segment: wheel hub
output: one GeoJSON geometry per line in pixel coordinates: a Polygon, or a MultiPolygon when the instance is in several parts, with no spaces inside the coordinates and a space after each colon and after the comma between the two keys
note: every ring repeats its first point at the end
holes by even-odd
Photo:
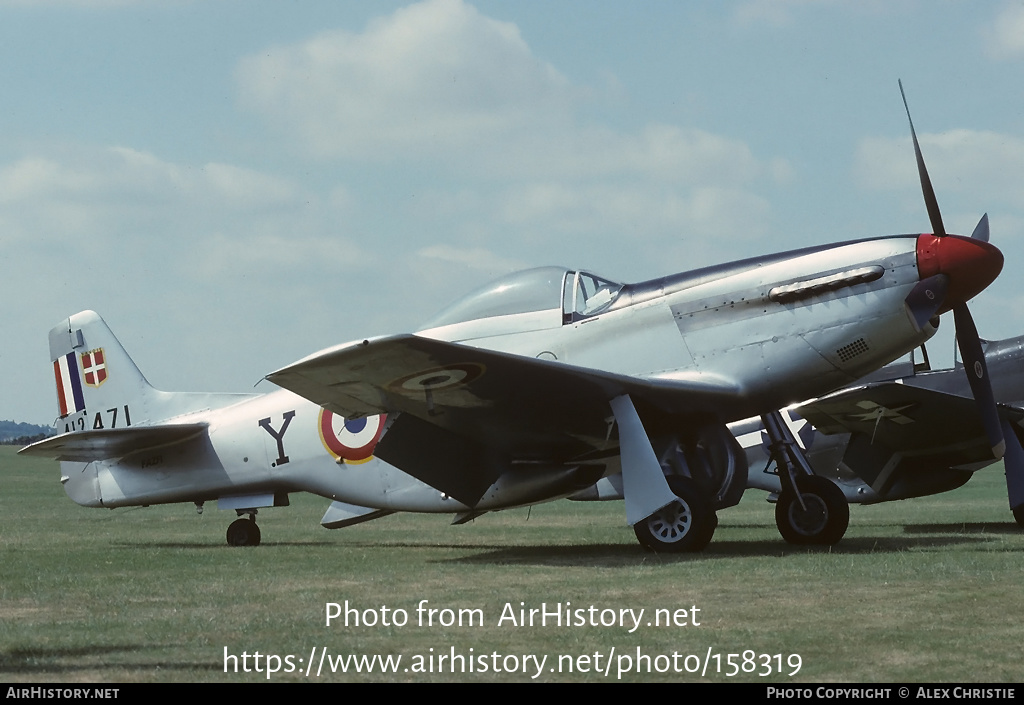
{"type": "Polygon", "coordinates": [[[789,512],[792,527],[799,533],[806,536],[815,536],[822,532],[828,523],[828,508],[824,501],[816,495],[804,493],[801,497],[806,508],[801,508],[799,502],[793,502],[790,507],[789,512]]]}
{"type": "Polygon", "coordinates": [[[648,519],[648,525],[652,534],[660,540],[667,543],[675,542],[684,538],[692,526],[693,516],[687,504],[677,501],[668,505],[657,512],[648,519]]]}

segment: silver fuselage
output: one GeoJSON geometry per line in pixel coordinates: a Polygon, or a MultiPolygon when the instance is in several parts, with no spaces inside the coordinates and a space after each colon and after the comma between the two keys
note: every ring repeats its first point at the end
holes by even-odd
{"type": "MultiPolygon", "coordinates": [[[[596,315],[572,318],[560,296],[548,309],[460,322],[418,332],[422,336],[640,378],[651,381],[687,381],[735,389],[735,395],[718,411],[721,423],[736,421],[834,390],[907,353],[935,333],[931,324],[917,329],[903,302],[919,279],[914,236],[898,236],[775,255],[626,286],[617,304],[596,315]],[[858,272],[874,267],[880,275],[861,283],[858,272]]],[[[401,511],[451,513],[500,509],[568,496],[581,488],[573,467],[558,469],[525,464],[502,476],[474,507],[465,506],[376,457],[360,462],[339,461],[328,447],[319,406],[284,390],[199,409],[169,399],[164,419],[133,414],[136,423],[208,423],[208,434],[193,441],[92,463],[61,463],[66,493],[80,505],[110,507],[219,499],[227,506],[267,506],[273,494],[301,491],[360,506],[401,511]]],[[[600,473],[609,476],[619,471],[617,457],[609,458],[600,473]]]]}

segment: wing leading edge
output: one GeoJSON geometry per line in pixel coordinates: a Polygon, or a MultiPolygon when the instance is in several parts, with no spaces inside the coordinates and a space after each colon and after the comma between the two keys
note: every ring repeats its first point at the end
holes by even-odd
{"type": "Polygon", "coordinates": [[[720,417],[739,404],[741,390],[735,383],[706,376],[690,378],[637,378],[557,362],[514,355],[411,335],[399,335],[364,341],[327,350],[267,375],[267,379],[343,416],[348,417],[400,412],[457,435],[468,437],[523,458],[542,453],[544,459],[566,459],[587,451],[607,448],[610,435],[611,400],[628,393],[646,424],[659,415],[709,420],[720,417]]]}
{"type": "MultiPolygon", "coordinates": [[[[996,462],[974,400],[951,393],[894,382],[883,382],[841,391],[795,408],[795,412],[826,434],[852,433],[842,464],[872,486],[876,493],[895,499],[945,490],[967,481],[974,471],[996,462]],[[929,489],[928,482],[934,482],[939,489],[929,489]]],[[[1014,431],[1018,437],[1024,436],[1024,410],[1008,405],[998,405],[1005,427],[1014,431]]]]}
{"type": "MultiPolygon", "coordinates": [[[[869,437],[877,444],[882,444],[905,453],[919,453],[970,447],[974,460],[994,460],[990,447],[984,444],[984,429],[974,400],[964,396],[896,382],[881,382],[841,391],[796,407],[794,411],[825,433],[858,433],[869,437]]],[[[1024,418],[1024,411],[1011,406],[1000,405],[1000,415],[1016,424],[1024,418]]]]}

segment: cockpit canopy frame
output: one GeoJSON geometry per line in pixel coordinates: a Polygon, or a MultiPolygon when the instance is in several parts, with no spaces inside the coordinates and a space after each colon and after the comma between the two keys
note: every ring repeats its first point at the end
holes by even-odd
{"type": "Polygon", "coordinates": [[[423,325],[421,330],[429,330],[486,319],[544,312],[560,311],[562,324],[597,315],[611,307],[625,285],[587,272],[570,270],[564,267],[548,266],[519,271],[493,281],[453,303],[423,325]]]}

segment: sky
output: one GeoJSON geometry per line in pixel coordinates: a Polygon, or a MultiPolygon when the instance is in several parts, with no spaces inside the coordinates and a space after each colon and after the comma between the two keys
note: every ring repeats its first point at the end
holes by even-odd
{"type": "MultiPolygon", "coordinates": [[[[410,331],[469,290],[517,269],[558,263],[627,283],[770,252],[851,239],[930,230],[897,81],[901,77],[948,232],[969,235],[984,212],[1007,261],[1002,276],[970,305],[983,338],[1024,335],[1024,285],[1017,275],[1024,249],[1024,1],[828,0],[645,1],[591,0],[427,0],[423,2],[302,0],[0,0],[0,195],[5,391],[0,397],[0,418],[50,424],[58,414],[46,333],[73,312],[99,311],[153,385],[165,390],[271,391],[262,376],[326,346],[375,335],[410,331]]],[[[931,352],[935,363],[952,361],[952,320],[948,320],[931,352]]]]}

